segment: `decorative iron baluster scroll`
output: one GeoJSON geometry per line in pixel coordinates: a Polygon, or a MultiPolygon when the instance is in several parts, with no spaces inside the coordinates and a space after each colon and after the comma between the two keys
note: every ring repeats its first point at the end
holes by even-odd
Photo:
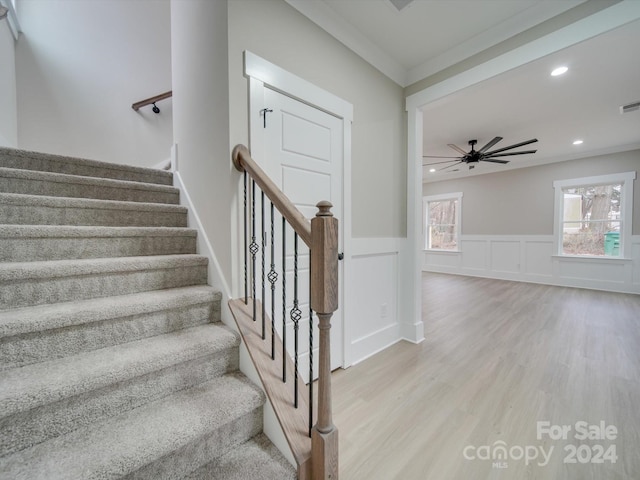
{"type": "MultiPolygon", "coordinates": [[[[287,341],[286,330],[286,321],[287,317],[286,306],[286,229],[287,224],[285,216],[282,219],[282,341],[283,349],[286,348],[287,341]]],[[[286,355],[282,355],[282,380],[285,384],[287,380],[286,355]]]]}
{"type": "Polygon", "coordinates": [[[257,243],[255,234],[256,232],[255,209],[255,194],[256,184],[255,180],[252,180],[252,184],[251,203],[252,201],[251,212],[252,223],[251,236],[252,240],[249,249],[252,257],[251,264],[251,279],[252,287],[253,309],[252,315],[253,321],[256,321],[256,306],[255,302],[256,294],[256,286],[255,282],[256,270],[256,255],[259,251],[259,247],[257,243]]]}
{"type": "Polygon", "coordinates": [[[249,234],[248,229],[248,205],[247,201],[248,179],[248,175],[245,170],[243,173],[243,181],[244,203],[244,250],[243,248],[244,256],[244,292],[245,304],[249,303],[248,302],[248,238],[249,234]]]}
{"type": "Polygon", "coordinates": [[[299,371],[298,367],[299,363],[299,354],[298,349],[299,341],[299,323],[302,316],[302,312],[299,308],[298,285],[298,236],[296,232],[294,235],[294,292],[293,307],[290,314],[294,327],[294,407],[298,409],[298,377],[299,371]]]}
{"type": "Polygon", "coordinates": [[[275,358],[275,298],[276,284],[278,277],[278,275],[275,269],[275,241],[274,218],[274,206],[272,202],[270,204],[270,240],[271,238],[270,246],[270,270],[267,277],[271,285],[271,357],[273,361],[275,358]]]}
{"type": "Polygon", "coordinates": [[[261,260],[261,284],[262,288],[261,290],[262,308],[261,312],[262,330],[262,339],[265,340],[265,293],[265,272],[266,242],[265,219],[265,196],[264,191],[261,191],[261,235],[262,239],[261,260]]]}

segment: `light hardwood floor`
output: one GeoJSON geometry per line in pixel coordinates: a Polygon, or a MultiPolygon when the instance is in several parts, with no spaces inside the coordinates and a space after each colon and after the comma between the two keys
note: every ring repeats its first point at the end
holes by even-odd
{"type": "Polygon", "coordinates": [[[426,340],[418,345],[400,342],[360,364],[333,373],[334,419],[340,433],[340,475],[342,480],[368,480],[585,479],[640,479],[640,296],[439,274],[423,274],[423,314],[426,340]],[[594,426],[603,421],[618,428],[615,440],[577,440],[576,422],[582,421],[594,426]],[[566,440],[537,436],[537,421],[571,426],[566,440]],[[618,458],[613,464],[608,456],[603,463],[579,463],[600,454],[599,444],[605,453],[613,444],[618,458]],[[500,446],[507,447],[507,459],[483,460],[478,458],[500,446]],[[539,456],[528,463],[519,455],[527,447],[532,457],[534,448],[539,456]],[[564,463],[573,444],[576,448],[576,464],[564,463]],[[541,447],[550,459],[545,466],[541,447]]]}

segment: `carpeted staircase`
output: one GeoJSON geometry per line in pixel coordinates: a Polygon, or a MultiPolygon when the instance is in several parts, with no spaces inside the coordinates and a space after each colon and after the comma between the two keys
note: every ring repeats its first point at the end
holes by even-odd
{"type": "Polygon", "coordinates": [[[9,480],[125,478],[164,479],[283,480],[296,478],[294,469],[262,434],[263,393],[238,371],[239,336],[220,323],[221,295],[207,285],[207,258],[196,254],[196,232],[187,228],[187,209],[181,206],[169,172],[0,148],[0,478],[9,480]]]}

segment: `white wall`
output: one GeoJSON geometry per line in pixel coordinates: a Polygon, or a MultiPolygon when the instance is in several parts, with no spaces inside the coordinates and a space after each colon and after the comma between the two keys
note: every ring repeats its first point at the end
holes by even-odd
{"type": "Polygon", "coordinates": [[[7,19],[0,21],[0,134],[0,146],[12,147],[16,147],[18,142],[17,121],[17,105],[16,82],[15,55],[15,41],[7,19]]]}
{"type": "Polygon", "coordinates": [[[633,235],[630,259],[570,258],[556,256],[553,247],[554,190],[552,181],[640,170],[640,149],[619,153],[556,163],[498,173],[424,184],[423,194],[430,195],[459,191],[464,192],[462,212],[462,234],[459,241],[461,252],[445,252],[427,251],[423,252],[423,270],[438,272],[623,292],[640,293],[640,182],[634,181],[633,235]]]}
{"type": "Polygon", "coordinates": [[[19,0],[18,16],[23,31],[16,48],[18,120],[18,144],[20,148],[93,158],[104,161],[142,166],[153,166],[169,157],[172,140],[172,103],[170,99],[157,103],[162,113],[156,116],[148,106],[137,113],[130,108],[134,102],[171,90],[170,17],[169,0],[112,1],[108,0],[77,1],[73,0],[19,0]]]}

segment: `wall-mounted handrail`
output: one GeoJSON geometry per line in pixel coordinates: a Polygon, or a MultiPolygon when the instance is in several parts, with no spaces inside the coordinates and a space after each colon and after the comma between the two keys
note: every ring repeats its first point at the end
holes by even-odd
{"type": "Polygon", "coordinates": [[[332,205],[325,201],[318,202],[316,215],[310,222],[304,216],[256,163],[245,146],[237,145],[233,150],[232,159],[236,169],[244,173],[244,248],[245,298],[241,300],[230,300],[229,305],[268,396],[296,461],[299,480],[338,480],[338,431],[332,422],[330,340],[331,317],[338,307],[338,221],[330,211],[332,205]],[[303,314],[298,295],[298,237],[309,247],[309,382],[307,395],[298,368],[298,353],[299,329],[303,314]],[[282,216],[282,269],[280,275],[282,297],[282,340],[278,335],[275,325],[275,285],[279,276],[274,262],[274,206],[282,216]],[[293,256],[293,306],[289,313],[294,331],[294,351],[292,360],[286,348],[286,308],[291,305],[287,299],[287,258],[293,256]],[[319,333],[317,415],[314,410],[313,313],[317,316],[319,333]],[[259,256],[262,264],[262,301],[256,300],[256,279],[258,275],[255,258],[259,256]],[[270,236],[265,224],[265,195],[271,203],[270,236]],[[294,230],[294,252],[286,248],[287,228],[294,230]],[[261,198],[261,230],[256,225],[256,198],[261,198]],[[265,260],[270,250],[271,268],[267,276],[265,260]],[[266,296],[266,277],[271,284],[271,299],[266,296]],[[271,303],[271,319],[266,311],[265,303],[271,303]],[[251,299],[249,295],[249,276],[251,280],[251,299]],[[256,195],[256,184],[262,191],[256,195]]]}
{"type": "Polygon", "coordinates": [[[133,103],[131,107],[134,111],[138,111],[142,107],[154,104],[159,101],[172,97],[172,91],[170,91],[163,93],[143,100],[133,103]]]}

